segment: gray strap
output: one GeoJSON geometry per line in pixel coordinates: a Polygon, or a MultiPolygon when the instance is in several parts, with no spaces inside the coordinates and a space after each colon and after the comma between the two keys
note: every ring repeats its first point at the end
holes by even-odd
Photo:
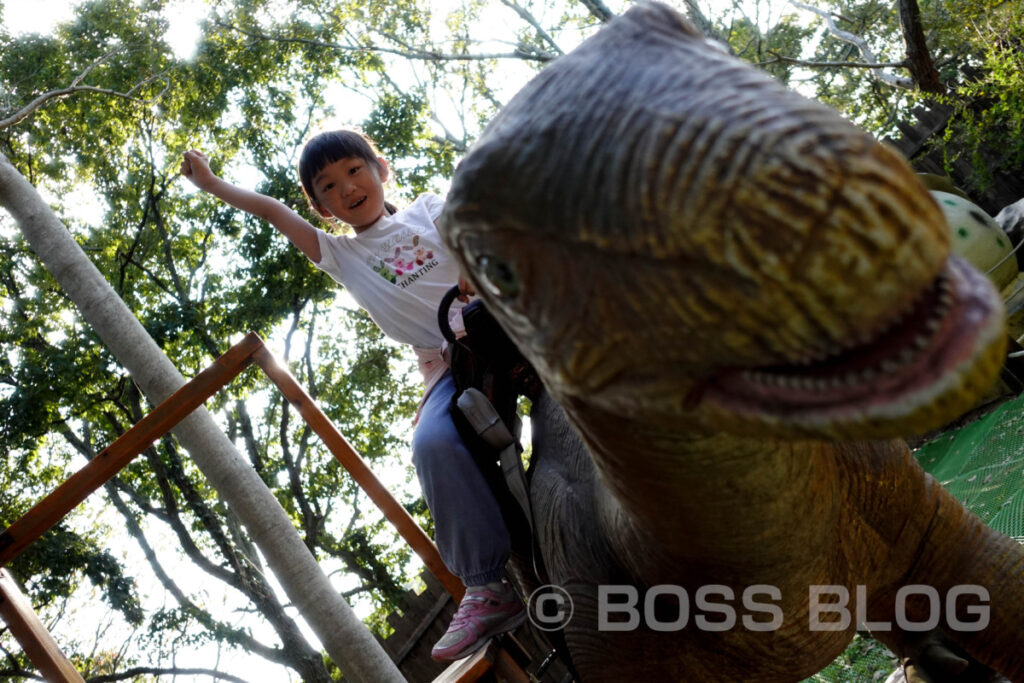
{"type": "Polygon", "coordinates": [[[457,406],[477,433],[490,445],[499,452],[499,462],[509,489],[524,513],[532,536],[534,531],[532,509],[530,503],[526,478],[519,452],[518,434],[520,425],[517,417],[514,428],[517,433],[514,437],[485,395],[475,388],[468,388],[457,398],[457,406]]]}

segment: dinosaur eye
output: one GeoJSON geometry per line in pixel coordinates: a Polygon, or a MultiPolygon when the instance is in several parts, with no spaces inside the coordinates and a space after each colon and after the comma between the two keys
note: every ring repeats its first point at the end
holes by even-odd
{"type": "Polygon", "coordinates": [[[483,276],[483,284],[496,296],[507,298],[512,298],[518,295],[520,291],[520,285],[511,267],[504,261],[496,257],[488,255],[482,255],[477,261],[483,276]]]}

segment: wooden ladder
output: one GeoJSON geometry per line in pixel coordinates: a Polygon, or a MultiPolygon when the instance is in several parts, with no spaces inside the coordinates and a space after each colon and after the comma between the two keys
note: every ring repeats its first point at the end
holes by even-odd
{"type": "Polygon", "coordinates": [[[334,456],[372,500],[453,598],[457,601],[463,596],[464,586],[444,565],[434,544],[407,511],[390,493],[285,367],[280,365],[257,334],[250,333],[198,375],[183,386],[17,520],[0,535],[0,614],[31,661],[49,681],[79,683],[83,680],[64,655],[15,583],[3,568],[136,457],[252,364],[258,365],[318,435],[334,456]]]}

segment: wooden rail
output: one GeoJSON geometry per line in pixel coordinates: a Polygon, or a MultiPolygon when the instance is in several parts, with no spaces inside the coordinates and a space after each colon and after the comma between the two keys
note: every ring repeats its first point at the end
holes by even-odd
{"type": "Polygon", "coordinates": [[[170,430],[250,365],[253,352],[264,345],[258,335],[251,333],[207,368],[172,395],[31,509],[0,535],[0,567],[5,566],[28,546],[56,524],[88,496],[114,476],[154,442],[170,430]]]}
{"type": "Polygon", "coordinates": [[[405,509],[390,493],[285,367],[280,365],[257,334],[251,332],[212,364],[178,390],[0,534],[0,613],[35,666],[50,680],[82,681],[3,569],[26,548],[60,521],[76,506],[125,467],[137,456],[254,363],[259,366],[324,442],[333,455],[378,506],[403,538],[455,599],[460,600],[464,591],[462,583],[443,564],[436,547],[405,509]]]}
{"type": "Polygon", "coordinates": [[[29,603],[8,573],[0,568],[0,615],[3,619],[30,659],[47,681],[59,681],[63,683],[84,683],[82,678],[63,654],[55,640],[32,609],[29,603]]]}
{"type": "Polygon", "coordinates": [[[254,360],[300,414],[306,422],[319,436],[338,461],[348,472],[389,520],[406,542],[417,554],[455,600],[460,601],[465,591],[462,582],[449,571],[443,563],[435,545],[402,505],[394,498],[383,484],[373,473],[364,459],[357,453],[286,368],[278,363],[273,355],[262,344],[253,354],[254,360]]]}

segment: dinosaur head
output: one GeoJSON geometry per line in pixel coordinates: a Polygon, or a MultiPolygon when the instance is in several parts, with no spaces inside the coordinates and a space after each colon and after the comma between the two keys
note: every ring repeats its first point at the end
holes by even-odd
{"type": "Polygon", "coordinates": [[[457,171],[442,220],[447,239],[489,305],[537,369],[554,395],[576,411],[613,413],[672,425],[743,433],[872,438],[910,434],[937,426],[969,407],[992,381],[1002,360],[1004,334],[1000,299],[984,277],[950,254],[948,231],[939,208],[903,160],[831,110],[788,91],[772,79],[714,49],[674,11],[651,3],[635,7],[539,75],[497,116],[457,171]]]}

